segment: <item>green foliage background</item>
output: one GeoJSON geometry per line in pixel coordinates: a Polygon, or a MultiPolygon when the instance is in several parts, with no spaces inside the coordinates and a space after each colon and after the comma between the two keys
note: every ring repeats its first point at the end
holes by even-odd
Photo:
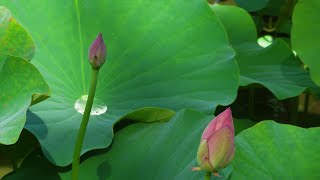
{"type": "MultiPolygon", "coordinates": [[[[207,1],[195,0],[184,1],[178,0],[150,1],[146,0],[103,1],[99,0],[87,1],[82,0],[68,1],[20,1],[2,0],[0,5],[0,138],[1,148],[14,147],[23,128],[31,132],[37,139],[41,149],[37,149],[24,159],[19,169],[8,175],[3,179],[70,179],[70,166],[76,136],[82,115],[74,107],[76,101],[86,94],[90,77],[90,69],[87,60],[87,50],[91,42],[100,31],[103,35],[107,46],[107,60],[101,71],[94,106],[107,105],[107,112],[101,115],[91,115],[82,153],[85,159],[81,165],[80,179],[203,179],[203,172],[192,172],[191,168],[197,165],[195,158],[201,134],[206,125],[223,106],[232,106],[235,116],[247,105],[239,103],[241,88],[250,92],[246,118],[235,118],[236,140],[236,154],[233,163],[220,172],[222,179],[320,179],[319,175],[312,173],[320,167],[316,164],[320,160],[318,139],[320,132],[319,127],[307,128],[298,127],[297,118],[291,115],[298,112],[298,107],[289,103],[289,108],[292,126],[270,121],[260,121],[252,116],[255,99],[252,95],[256,87],[269,90],[277,100],[295,99],[303,93],[310,94],[309,88],[317,92],[320,76],[318,69],[317,51],[320,47],[315,39],[319,37],[316,10],[320,5],[317,0],[282,1],[260,0],[250,4],[241,0],[233,1],[239,6],[208,5],[207,1]],[[268,47],[261,47],[256,39],[270,34],[274,39],[268,47]]],[[[28,141],[21,137],[19,141],[28,141]]]]}

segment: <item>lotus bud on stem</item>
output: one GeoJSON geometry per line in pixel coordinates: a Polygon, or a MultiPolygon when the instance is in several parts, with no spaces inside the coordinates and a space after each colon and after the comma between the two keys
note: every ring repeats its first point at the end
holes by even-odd
{"type": "Polygon", "coordinates": [[[106,59],[106,46],[103,40],[102,35],[100,32],[98,36],[91,45],[89,49],[89,63],[91,64],[92,68],[92,74],[90,87],[85,109],[81,123],[77,138],[76,144],[74,150],[73,160],[72,165],[72,180],[78,180],[78,175],[80,159],[81,152],[85,135],[86,130],[88,123],[92,107],[95,94],[98,76],[99,70],[104,63],[106,59]]]}
{"type": "Polygon", "coordinates": [[[215,176],[219,176],[218,171],[222,169],[228,165],[232,160],[234,156],[235,151],[234,138],[234,128],[232,114],[231,109],[227,108],[226,110],[214,118],[207,126],[203,132],[197,154],[197,160],[200,167],[193,167],[192,170],[195,171],[202,170],[206,171],[205,179],[210,179],[211,173],[215,176]]]}
{"type": "Polygon", "coordinates": [[[89,61],[92,67],[92,68],[97,69],[98,67],[98,69],[105,63],[106,57],[106,46],[103,40],[102,34],[100,32],[98,36],[95,40],[91,45],[89,51],[89,61]]]}

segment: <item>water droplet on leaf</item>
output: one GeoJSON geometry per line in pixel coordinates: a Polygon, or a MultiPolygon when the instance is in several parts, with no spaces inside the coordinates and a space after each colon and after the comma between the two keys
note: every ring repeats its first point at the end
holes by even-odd
{"type": "MultiPolygon", "coordinates": [[[[95,99],[91,111],[90,115],[99,115],[104,114],[107,110],[107,106],[99,100],[95,99]]],[[[84,95],[75,102],[74,107],[77,111],[78,112],[82,114],[84,113],[85,107],[88,97],[88,95],[84,95]]]]}

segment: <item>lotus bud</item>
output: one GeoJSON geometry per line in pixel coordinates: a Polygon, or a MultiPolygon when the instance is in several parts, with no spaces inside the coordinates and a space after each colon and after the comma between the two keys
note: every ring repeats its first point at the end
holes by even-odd
{"type": "Polygon", "coordinates": [[[217,116],[208,124],[203,133],[201,139],[197,154],[197,160],[200,167],[194,167],[193,170],[202,170],[209,171],[214,173],[214,175],[218,175],[217,172],[227,166],[232,160],[234,156],[235,151],[234,140],[234,128],[232,114],[230,107],[223,112],[217,116]]]}
{"type": "Polygon", "coordinates": [[[91,45],[89,49],[89,61],[92,67],[96,69],[99,69],[104,63],[106,59],[106,46],[103,40],[102,35],[100,32],[98,36],[91,45]]]}

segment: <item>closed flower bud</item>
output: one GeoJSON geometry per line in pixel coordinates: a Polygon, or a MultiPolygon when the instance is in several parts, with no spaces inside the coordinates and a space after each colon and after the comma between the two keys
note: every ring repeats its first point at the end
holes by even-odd
{"type": "Polygon", "coordinates": [[[103,40],[102,35],[100,32],[98,36],[91,45],[89,51],[89,61],[92,67],[96,69],[99,69],[104,63],[106,59],[106,46],[103,40]]]}
{"type": "Polygon", "coordinates": [[[234,140],[234,128],[232,114],[230,107],[223,112],[214,118],[207,126],[203,132],[198,150],[197,156],[197,160],[200,167],[193,168],[193,170],[203,170],[213,172],[215,175],[220,170],[227,166],[232,160],[234,156],[235,151],[234,140]]]}

